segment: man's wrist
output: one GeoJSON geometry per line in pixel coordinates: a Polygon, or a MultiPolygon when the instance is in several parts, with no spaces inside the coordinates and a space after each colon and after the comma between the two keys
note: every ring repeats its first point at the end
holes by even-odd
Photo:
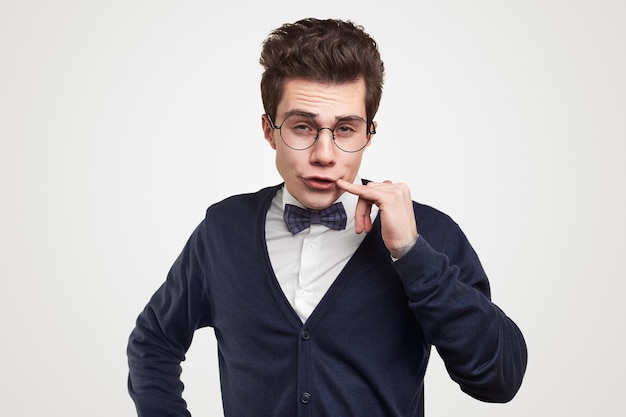
{"type": "Polygon", "coordinates": [[[415,244],[417,240],[417,239],[407,244],[402,246],[396,250],[390,251],[390,255],[393,262],[397,261],[401,258],[412,249],[415,244]]]}

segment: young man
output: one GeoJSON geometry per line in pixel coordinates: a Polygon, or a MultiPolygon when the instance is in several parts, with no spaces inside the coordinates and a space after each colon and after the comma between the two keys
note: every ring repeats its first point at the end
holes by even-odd
{"type": "Polygon", "coordinates": [[[344,21],[307,19],[280,27],[265,40],[261,60],[265,70],[261,83],[265,113],[261,120],[265,138],[276,153],[276,166],[285,183],[250,194],[234,196],[211,206],[174,264],[168,276],[139,317],[129,342],[129,390],[140,416],[189,416],[182,394],[181,363],[197,328],[212,326],[217,337],[224,412],[229,417],[256,416],[423,416],[423,379],[432,345],[436,347],[450,374],[466,393],[483,401],[506,402],[516,395],[526,368],[526,345],[517,326],[490,300],[489,283],[478,258],[459,227],[445,214],[412,201],[407,185],[360,180],[359,171],[362,156],[376,130],[374,119],[382,91],[384,68],[374,41],[359,27],[344,21]]]}

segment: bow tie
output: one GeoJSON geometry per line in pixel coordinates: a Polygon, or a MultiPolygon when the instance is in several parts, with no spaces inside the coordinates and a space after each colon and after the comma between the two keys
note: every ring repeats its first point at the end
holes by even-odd
{"type": "Polygon", "coordinates": [[[335,230],[340,230],[345,229],[347,221],[346,213],[342,203],[338,202],[325,209],[319,210],[307,210],[294,205],[288,204],[285,205],[283,217],[288,228],[291,233],[296,234],[307,228],[312,224],[321,224],[335,230]]]}

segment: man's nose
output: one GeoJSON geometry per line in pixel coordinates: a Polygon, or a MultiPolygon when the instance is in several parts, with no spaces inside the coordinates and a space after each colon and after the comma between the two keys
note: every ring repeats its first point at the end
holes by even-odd
{"type": "Polygon", "coordinates": [[[337,148],[334,142],[333,133],[332,129],[326,127],[319,129],[317,139],[312,149],[311,157],[313,162],[324,164],[330,164],[335,162],[337,148]]]}

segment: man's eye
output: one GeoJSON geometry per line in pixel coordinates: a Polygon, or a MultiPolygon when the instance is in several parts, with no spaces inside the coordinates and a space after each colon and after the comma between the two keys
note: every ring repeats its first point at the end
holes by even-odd
{"type": "Polygon", "coordinates": [[[336,136],[347,138],[352,137],[356,135],[358,131],[353,125],[349,124],[346,124],[336,127],[335,132],[336,136]]]}
{"type": "Polygon", "coordinates": [[[305,133],[311,131],[312,131],[312,129],[309,125],[303,124],[300,124],[293,126],[294,127],[292,128],[300,133],[305,133]]]}

